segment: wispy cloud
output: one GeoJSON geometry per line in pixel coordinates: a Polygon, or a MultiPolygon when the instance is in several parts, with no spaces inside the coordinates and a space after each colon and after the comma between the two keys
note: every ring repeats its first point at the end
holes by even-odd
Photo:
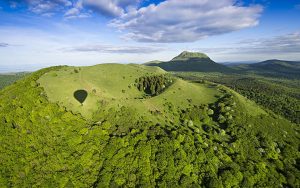
{"type": "Polygon", "coordinates": [[[166,48],[155,46],[127,46],[109,45],[87,45],[83,46],[72,47],[61,49],[64,51],[69,52],[67,51],[86,52],[90,52],[109,53],[130,54],[147,54],[159,52],[166,50],[166,48]]]}
{"type": "Polygon", "coordinates": [[[65,17],[70,18],[75,18],[86,17],[83,15],[90,15],[91,10],[104,16],[110,18],[118,17],[122,15],[132,8],[137,6],[139,4],[140,0],[78,0],[77,2],[73,3],[73,7],[70,9],[65,13],[65,17]]]}
{"type": "Polygon", "coordinates": [[[231,0],[207,1],[209,0],[184,0],[167,0],[157,5],[152,4],[152,5],[128,12],[120,17],[113,20],[110,25],[122,31],[127,32],[123,38],[144,42],[158,42],[162,43],[167,42],[193,42],[204,38],[208,36],[222,34],[258,25],[260,14],[263,9],[260,5],[244,6],[239,6],[235,4],[235,1],[231,0]]]}
{"type": "Polygon", "coordinates": [[[66,19],[70,19],[83,18],[87,18],[92,17],[92,11],[88,11],[84,10],[83,1],[84,0],[78,0],[77,2],[73,4],[72,8],[69,9],[65,12],[64,17],[66,19]]]}
{"type": "Polygon", "coordinates": [[[63,13],[66,18],[77,18],[90,17],[90,12],[92,11],[100,14],[106,17],[114,18],[122,15],[132,8],[137,6],[141,0],[71,0],[50,0],[52,1],[46,0],[26,0],[22,1],[18,0],[8,0],[9,4],[10,4],[11,8],[16,8],[19,4],[23,4],[27,5],[29,10],[34,13],[45,16],[53,15],[56,13],[63,13]]]}
{"type": "Polygon", "coordinates": [[[17,8],[22,5],[26,5],[28,8],[28,10],[36,14],[44,16],[51,16],[55,14],[56,13],[64,11],[73,4],[72,1],[68,0],[50,0],[52,1],[46,0],[8,0],[8,2],[11,8],[17,8]]]}
{"type": "Polygon", "coordinates": [[[300,32],[294,32],[296,33],[291,33],[284,35],[268,38],[257,39],[241,41],[233,46],[235,46],[236,47],[231,47],[209,48],[203,48],[197,49],[197,50],[214,53],[229,53],[250,54],[263,54],[270,55],[279,54],[277,55],[284,54],[296,54],[300,55],[300,32]]]}
{"type": "Polygon", "coordinates": [[[0,47],[8,47],[10,45],[7,43],[1,43],[0,41],[0,47]]]}
{"type": "Polygon", "coordinates": [[[12,0],[9,4],[10,7],[14,9],[15,8],[17,8],[17,4],[18,6],[17,2],[13,1],[12,0]]]}
{"type": "Polygon", "coordinates": [[[31,11],[37,14],[43,14],[48,13],[49,15],[49,12],[53,11],[56,7],[57,5],[53,3],[49,2],[44,2],[46,3],[37,4],[31,7],[30,8],[31,11]]]}

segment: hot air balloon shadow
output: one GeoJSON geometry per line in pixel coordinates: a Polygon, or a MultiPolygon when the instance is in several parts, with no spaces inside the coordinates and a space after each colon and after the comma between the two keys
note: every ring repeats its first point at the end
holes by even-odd
{"type": "Polygon", "coordinates": [[[81,103],[82,106],[83,104],[86,99],[88,95],[87,91],[83,90],[78,90],[74,92],[74,97],[77,101],[81,103]]]}

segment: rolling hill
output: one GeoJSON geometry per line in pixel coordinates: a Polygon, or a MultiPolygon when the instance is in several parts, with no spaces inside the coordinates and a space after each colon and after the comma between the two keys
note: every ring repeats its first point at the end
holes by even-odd
{"type": "MultiPolygon", "coordinates": [[[[300,186],[299,158],[299,127],[280,117],[260,107],[227,87],[209,82],[189,82],[173,76],[160,68],[140,65],[103,64],[87,67],[70,67],[66,66],[52,67],[35,72],[0,91],[0,187],[173,187],[296,187],[300,186]],[[84,92],[79,100],[76,93],[84,92]]],[[[176,57],[175,61],[184,61],[187,56],[176,57]]]]}
{"type": "Polygon", "coordinates": [[[157,66],[167,71],[192,72],[232,72],[232,70],[224,65],[219,64],[210,59],[207,55],[202,53],[196,52],[189,52],[185,51],[180,54],[171,60],[167,62],[155,61],[145,63],[145,65],[150,66],[157,66]]]}
{"type": "MultiPolygon", "coordinates": [[[[40,78],[38,82],[45,90],[51,102],[57,102],[71,110],[80,113],[87,118],[92,118],[100,107],[94,104],[104,103],[106,108],[117,108],[121,106],[125,106],[130,107],[134,106],[140,114],[149,112],[149,110],[157,110],[162,111],[163,103],[168,102],[173,103],[176,108],[180,106],[185,107],[189,106],[188,98],[199,104],[212,102],[216,100],[214,96],[218,94],[216,90],[203,86],[195,86],[195,84],[186,82],[177,78],[169,89],[164,92],[158,97],[152,97],[147,100],[143,99],[145,93],[138,90],[135,85],[137,80],[143,76],[160,75],[168,74],[165,71],[157,67],[152,67],[136,65],[105,64],[88,67],[81,67],[80,70],[75,67],[68,67],[52,73],[47,73],[40,78]],[[82,107],[80,105],[74,98],[72,94],[75,90],[80,88],[86,90],[90,94],[82,107]],[[197,95],[197,93],[204,93],[200,99],[197,95]],[[179,91],[180,90],[188,92],[184,94],[179,91]],[[73,71],[78,69],[78,74],[73,71]]],[[[144,115],[148,118],[147,114],[144,115]]]]}
{"type": "Polygon", "coordinates": [[[300,62],[293,61],[275,60],[277,59],[273,60],[269,60],[257,63],[242,65],[233,66],[231,67],[240,72],[253,73],[266,76],[281,77],[291,78],[295,78],[299,79],[300,77],[300,62]]]}

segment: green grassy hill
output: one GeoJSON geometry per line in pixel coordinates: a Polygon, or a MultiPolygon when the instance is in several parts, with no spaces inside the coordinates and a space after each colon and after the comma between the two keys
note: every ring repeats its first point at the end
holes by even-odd
{"type": "Polygon", "coordinates": [[[195,72],[234,72],[230,68],[220,64],[216,63],[212,60],[205,54],[196,52],[190,52],[184,51],[170,61],[166,62],[155,61],[146,63],[146,65],[151,66],[157,66],[167,71],[176,71],[195,72]]]}
{"type": "Polygon", "coordinates": [[[137,65],[104,64],[88,67],[53,67],[35,72],[0,91],[0,187],[283,187],[300,187],[299,158],[299,126],[261,108],[251,101],[224,86],[208,82],[198,82],[186,81],[170,75],[160,68],[137,65]],[[82,105],[73,97],[76,90],[85,90],[88,95],[82,105]]]}
{"type": "Polygon", "coordinates": [[[12,84],[16,81],[22,78],[27,74],[29,73],[10,73],[8,74],[0,74],[0,89],[1,89],[12,84]]]}
{"type": "Polygon", "coordinates": [[[44,75],[37,81],[45,90],[50,101],[57,102],[72,111],[81,113],[85,118],[93,118],[100,105],[104,104],[105,109],[114,108],[119,108],[123,106],[134,107],[139,113],[147,115],[146,113],[150,110],[155,110],[162,111],[163,103],[169,102],[174,103],[175,107],[187,107],[189,104],[188,99],[193,100],[195,104],[202,104],[214,102],[218,93],[215,89],[212,89],[205,86],[199,86],[179,79],[175,79],[173,84],[164,92],[160,96],[149,98],[144,97],[145,93],[137,89],[135,80],[143,76],[167,74],[165,71],[157,67],[152,67],[137,65],[104,64],[88,67],[82,67],[78,68],[74,67],[67,67],[44,75]],[[83,106],[73,97],[73,93],[79,89],[85,89],[89,94],[83,106]],[[197,97],[200,92],[203,97],[197,97]]]}
{"type": "Polygon", "coordinates": [[[231,67],[240,72],[249,73],[253,73],[265,76],[278,77],[283,77],[288,78],[299,79],[300,77],[300,62],[293,61],[273,60],[268,60],[262,62],[244,65],[240,65],[234,66],[231,67]]]}

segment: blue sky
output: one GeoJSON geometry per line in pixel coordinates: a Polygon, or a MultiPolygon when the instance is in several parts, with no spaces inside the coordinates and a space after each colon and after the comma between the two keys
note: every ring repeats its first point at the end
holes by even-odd
{"type": "Polygon", "coordinates": [[[214,61],[221,62],[258,61],[272,59],[300,60],[300,0],[221,0],[215,1],[205,0],[94,0],[3,0],[0,3],[0,71],[6,69],[31,69],[57,65],[87,65],[116,62],[121,63],[141,63],[152,60],[168,60],[184,50],[206,52],[214,61]]]}

